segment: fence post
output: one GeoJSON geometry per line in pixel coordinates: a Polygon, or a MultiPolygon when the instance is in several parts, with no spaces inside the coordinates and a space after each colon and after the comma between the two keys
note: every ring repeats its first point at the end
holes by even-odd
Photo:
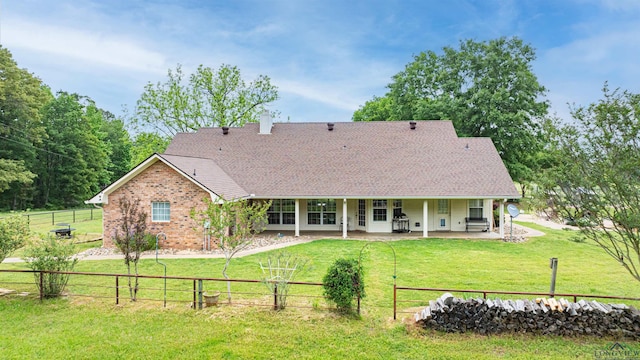
{"type": "Polygon", "coordinates": [[[76,215],[75,217],[76,213],[75,208],[73,211],[73,223],[77,222],[76,221],[76,215]]]}
{"type": "Polygon", "coordinates": [[[202,305],[203,305],[202,301],[203,283],[201,279],[199,279],[198,282],[198,309],[202,309],[203,308],[202,305]]]}
{"type": "Polygon", "coordinates": [[[551,280],[550,291],[550,297],[554,299],[555,292],[556,280],[556,276],[558,264],[558,259],[556,258],[550,258],[550,267],[552,270],[551,280]]]}
{"type": "Polygon", "coordinates": [[[120,304],[119,303],[119,277],[117,274],[115,277],[116,295],[116,305],[120,304]]]}
{"type": "Polygon", "coordinates": [[[55,212],[50,213],[52,214],[52,225],[56,224],[55,223],[55,212]]]}
{"type": "Polygon", "coordinates": [[[193,309],[195,310],[197,309],[196,298],[196,281],[194,278],[193,283],[193,309]]]}
{"type": "Polygon", "coordinates": [[[42,301],[44,297],[44,293],[43,284],[44,284],[43,277],[43,273],[44,272],[40,271],[39,275],[40,292],[39,290],[40,301],[42,301]]]}
{"type": "Polygon", "coordinates": [[[397,308],[397,288],[396,284],[394,284],[393,293],[393,319],[396,320],[397,308]]]}
{"type": "Polygon", "coordinates": [[[277,294],[278,290],[277,286],[278,287],[277,283],[278,282],[274,283],[274,310],[278,310],[278,299],[277,294]]]}

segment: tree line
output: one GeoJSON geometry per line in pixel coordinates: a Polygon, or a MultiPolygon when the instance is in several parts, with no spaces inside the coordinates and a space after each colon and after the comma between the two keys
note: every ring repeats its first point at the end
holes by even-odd
{"type": "Polygon", "coordinates": [[[125,174],[133,167],[155,152],[162,153],[176,132],[194,131],[203,126],[242,126],[245,122],[256,122],[264,105],[278,99],[277,88],[271,84],[269,78],[261,75],[253,82],[245,83],[237,67],[223,64],[216,70],[201,65],[187,80],[179,64],[175,70],[169,70],[167,81],[146,85],[131,116],[124,114],[117,116],[99,107],[90,97],[64,91],[54,92],[34,74],[18,66],[9,50],[0,45],[0,210],[23,210],[31,208],[49,208],[56,209],[76,207],[125,174]]]}

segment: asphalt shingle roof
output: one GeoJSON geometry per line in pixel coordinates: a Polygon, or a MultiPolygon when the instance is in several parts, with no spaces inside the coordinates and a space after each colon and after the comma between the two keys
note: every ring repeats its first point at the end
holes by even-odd
{"type": "Polygon", "coordinates": [[[519,195],[491,140],[487,138],[458,138],[450,121],[418,121],[415,130],[410,129],[408,121],[388,122],[353,122],[335,123],[333,131],[329,131],[326,123],[275,123],[270,134],[259,134],[259,124],[248,124],[241,128],[231,128],[226,136],[220,128],[203,128],[194,133],[179,133],[162,156],[190,175],[195,169],[197,181],[219,194],[253,194],[258,198],[303,198],[307,197],[354,198],[467,198],[472,197],[513,198],[519,195]]]}

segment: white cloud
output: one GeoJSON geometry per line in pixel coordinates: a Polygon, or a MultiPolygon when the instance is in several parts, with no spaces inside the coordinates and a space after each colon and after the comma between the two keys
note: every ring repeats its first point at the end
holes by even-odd
{"type": "Polygon", "coordinates": [[[50,55],[61,56],[75,61],[92,63],[134,71],[141,71],[155,73],[166,72],[167,66],[165,56],[158,52],[146,49],[137,43],[124,37],[95,32],[90,32],[74,28],[41,24],[14,18],[7,18],[3,24],[3,41],[8,48],[21,48],[40,53],[44,56],[50,55]]]}

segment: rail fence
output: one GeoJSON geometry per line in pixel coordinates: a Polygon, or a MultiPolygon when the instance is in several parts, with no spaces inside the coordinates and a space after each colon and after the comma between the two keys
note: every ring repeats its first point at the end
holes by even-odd
{"type": "MultiPolygon", "coordinates": [[[[138,275],[139,284],[136,301],[162,303],[166,307],[167,303],[184,305],[194,309],[202,309],[206,301],[207,293],[220,293],[219,305],[270,307],[277,310],[284,300],[287,308],[329,309],[328,305],[323,294],[322,283],[306,282],[289,282],[289,290],[285,297],[279,296],[277,285],[270,290],[262,280],[172,276],[138,275]],[[232,301],[227,301],[227,283],[231,284],[231,293],[232,301]]],[[[41,299],[45,296],[39,291],[43,286],[36,286],[36,281],[41,282],[45,273],[69,274],[70,276],[65,295],[72,297],[111,300],[115,305],[130,299],[128,280],[136,278],[136,275],[80,272],[65,272],[0,269],[0,274],[8,272],[11,276],[0,276],[0,286],[7,285],[14,287],[16,291],[23,292],[38,293],[41,299]]],[[[521,297],[561,297],[572,298],[575,303],[581,298],[619,300],[628,300],[640,303],[640,298],[619,296],[567,293],[503,291],[468,289],[431,288],[409,287],[393,285],[393,318],[396,319],[398,314],[413,314],[416,310],[408,310],[416,307],[429,305],[429,300],[419,295],[426,292],[448,292],[454,294],[479,294],[486,300],[488,295],[515,295],[521,297]]],[[[376,305],[368,302],[366,307],[376,307],[389,309],[389,305],[376,305]]],[[[389,303],[383,299],[380,303],[389,303]]]]}
{"type": "Polygon", "coordinates": [[[86,209],[63,210],[57,211],[25,213],[20,215],[27,217],[29,224],[33,226],[44,225],[55,225],[58,223],[73,223],[100,219],[102,214],[102,209],[92,208],[86,209]]]}
{"type": "Polygon", "coordinates": [[[266,281],[247,279],[234,279],[170,276],[162,276],[77,272],[66,272],[23,270],[0,270],[0,273],[16,273],[14,278],[0,280],[0,284],[5,284],[15,287],[16,291],[38,293],[41,300],[45,297],[42,291],[43,274],[66,274],[71,275],[64,294],[70,297],[83,297],[97,299],[111,299],[115,305],[131,298],[128,280],[134,281],[136,277],[139,281],[136,302],[161,302],[166,307],[167,303],[184,304],[194,309],[202,309],[208,294],[220,293],[220,304],[272,307],[277,310],[284,300],[287,308],[305,308],[322,309],[324,300],[322,293],[322,283],[302,282],[289,282],[290,287],[286,296],[279,296],[277,282],[269,281],[273,285],[273,292],[266,285],[266,281]],[[232,284],[231,302],[225,302],[227,298],[227,283],[232,284]],[[40,282],[39,288],[35,282],[40,282]]]}

